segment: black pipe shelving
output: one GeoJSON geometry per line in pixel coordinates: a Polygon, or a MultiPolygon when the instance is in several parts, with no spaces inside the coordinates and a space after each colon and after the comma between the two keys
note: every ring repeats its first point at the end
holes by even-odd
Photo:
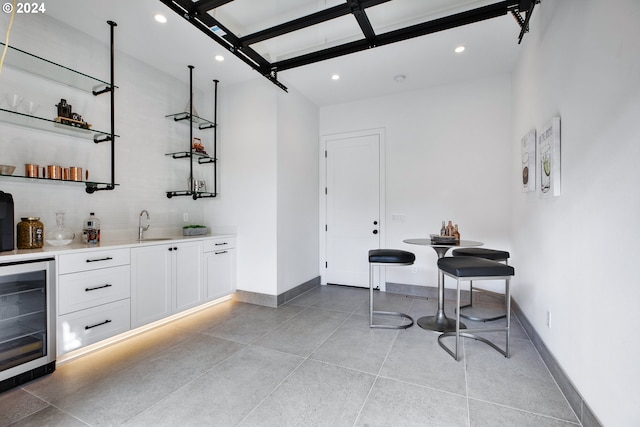
{"type": "Polygon", "coordinates": [[[189,176],[188,181],[191,188],[185,190],[167,191],[166,194],[168,198],[180,196],[189,196],[196,200],[202,198],[213,198],[217,196],[217,118],[217,96],[218,80],[213,80],[214,86],[214,120],[210,121],[193,114],[193,72],[194,66],[189,65],[189,111],[166,115],[165,117],[177,122],[186,123],[189,127],[189,145],[187,150],[168,153],[165,156],[170,156],[174,159],[189,159],[189,176]],[[193,167],[194,159],[199,164],[213,164],[213,192],[199,191],[194,188],[193,167]],[[193,129],[195,125],[200,130],[213,129],[213,156],[195,150],[193,146],[193,129]]]}

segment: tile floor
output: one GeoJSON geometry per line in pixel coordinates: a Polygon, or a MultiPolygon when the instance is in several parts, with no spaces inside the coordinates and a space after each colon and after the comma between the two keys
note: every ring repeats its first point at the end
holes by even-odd
{"type": "MultiPolygon", "coordinates": [[[[488,346],[471,339],[464,340],[462,361],[456,362],[437,345],[437,334],[414,326],[403,331],[368,328],[368,290],[334,286],[321,286],[313,289],[277,309],[230,301],[207,309],[58,367],[51,375],[0,394],[0,426],[237,426],[576,426],[580,424],[516,318],[512,316],[511,358],[507,359],[488,346]]],[[[437,301],[391,294],[379,294],[376,308],[409,313],[415,318],[434,313],[437,301]]]]}

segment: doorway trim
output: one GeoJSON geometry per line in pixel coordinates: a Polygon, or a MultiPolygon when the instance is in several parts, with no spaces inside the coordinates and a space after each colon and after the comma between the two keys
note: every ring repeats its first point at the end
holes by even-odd
{"type": "MultiPolygon", "coordinates": [[[[327,142],[329,140],[361,137],[371,135],[377,135],[379,139],[379,221],[380,247],[386,247],[386,177],[385,173],[386,167],[386,130],[384,127],[354,131],[320,135],[319,152],[319,187],[318,191],[319,203],[319,268],[321,285],[326,285],[326,272],[327,248],[326,244],[327,202],[325,191],[327,184],[326,167],[327,160],[325,155],[327,142]]],[[[383,292],[385,289],[385,269],[375,269],[381,272],[374,277],[374,285],[378,286],[383,292]]]]}

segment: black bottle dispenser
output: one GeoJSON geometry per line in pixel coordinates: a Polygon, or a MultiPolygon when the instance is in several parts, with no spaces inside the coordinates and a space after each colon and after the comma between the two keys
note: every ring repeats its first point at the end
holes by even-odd
{"type": "Polygon", "coordinates": [[[14,248],[14,206],[13,199],[11,194],[0,191],[0,251],[12,251],[14,248]]]}

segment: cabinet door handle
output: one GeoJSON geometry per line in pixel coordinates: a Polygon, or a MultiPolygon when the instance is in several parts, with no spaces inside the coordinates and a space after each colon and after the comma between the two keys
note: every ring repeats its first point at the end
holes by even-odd
{"type": "Polygon", "coordinates": [[[113,321],[108,319],[103,322],[89,326],[85,326],[85,330],[91,329],[99,326],[107,324],[112,322],[113,321]]]}
{"type": "Polygon", "coordinates": [[[216,243],[213,245],[217,246],[226,245],[229,243],[225,242],[220,242],[222,243],[216,243]]]}
{"type": "Polygon", "coordinates": [[[214,252],[215,255],[228,253],[229,252],[225,250],[223,251],[214,252]]]}
{"type": "Polygon", "coordinates": [[[87,292],[91,291],[106,288],[114,286],[110,284],[105,284],[105,285],[89,288],[85,288],[86,293],[87,292]]]}
{"type": "Polygon", "coordinates": [[[106,261],[114,259],[111,257],[104,257],[106,258],[89,259],[86,260],[87,263],[94,262],[106,261]]]}

